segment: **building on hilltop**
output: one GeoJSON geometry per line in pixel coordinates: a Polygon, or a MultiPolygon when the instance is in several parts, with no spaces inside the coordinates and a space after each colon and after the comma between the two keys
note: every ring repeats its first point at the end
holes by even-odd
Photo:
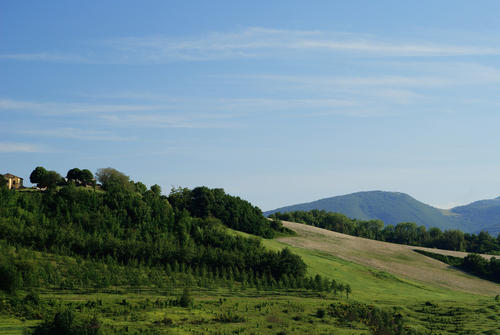
{"type": "Polygon", "coordinates": [[[3,175],[3,176],[7,181],[7,188],[10,189],[18,189],[23,188],[23,178],[21,178],[12,174],[8,173],[6,174],[3,175]]]}

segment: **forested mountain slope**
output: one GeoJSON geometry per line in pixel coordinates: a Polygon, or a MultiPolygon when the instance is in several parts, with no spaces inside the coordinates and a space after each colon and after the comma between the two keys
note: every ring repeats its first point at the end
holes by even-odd
{"type": "Polygon", "coordinates": [[[500,198],[480,201],[464,206],[456,207],[450,210],[443,210],[423,203],[404,193],[377,191],[368,191],[321,199],[316,201],[288,206],[265,212],[264,214],[268,215],[278,212],[290,212],[300,210],[305,211],[316,209],[341,213],[349,217],[362,220],[377,219],[381,220],[388,225],[394,225],[401,222],[413,222],[428,228],[435,227],[442,229],[457,229],[467,232],[477,233],[484,230],[496,235],[500,232],[500,198]]]}
{"type": "Polygon", "coordinates": [[[464,206],[458,206],[450,210],[454,215],[458,215],[465,223],[465,226],[470,227],[481,227],[481,230],[487,231],[491,234],[496,235],[500,234],[500,196],[499,198],[477,201],[464,206]]]}

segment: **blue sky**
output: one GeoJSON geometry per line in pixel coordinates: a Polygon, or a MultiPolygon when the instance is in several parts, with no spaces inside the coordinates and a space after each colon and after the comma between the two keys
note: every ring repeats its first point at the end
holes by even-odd
{"type": "Polygon", "coordinates": [[[148,185],[159,184],[167,194],[172,186],[199,186],[220,187],[265,209],[353,192],[376,189],[409,193],[417,199],[443,208],[500,195],[500,97],[500,22],[497,18],[500,3],[493,1],[320,1],[54,1],[1,1],[0,9],[0,173],[12,172],[28,179],[31,170],[40,165],[64,174],[72,167],[95,169],[111,166],[148,185]]]}

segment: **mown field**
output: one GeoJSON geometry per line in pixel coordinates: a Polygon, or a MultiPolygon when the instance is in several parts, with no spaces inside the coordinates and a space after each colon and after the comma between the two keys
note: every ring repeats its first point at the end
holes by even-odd
{"type": "MultiPolygon", "coordinates": [[[[345,293],[324,293],[302,290],[250,287],[228,281],[211,285],[202,285],[195,281],[190,284],[193,303],[186,307],[176,306],[174,302],[181,296],[187,280],[165,276],[163,285],[127,287],[110,287],[102,289],[80,287],[72,288],[54,287],[34,290],[38,300],[26,299],[30,292],[24,291],[17,292],[18,310],[2,311],[0,318],[0,334],[22,334],[31,326],[38,324],[46,315],[37,315],[38,311],[47,314],[65,307],[73,309],[77,317],[97,317],[101,325],[102,333],[147,334],[368,334],[377,332],[353,313],[335,314],[332,306],[356,306],[357,302],[368,308],[378,307],[392,315],[401,315],[408,330],[422,334],[500,334],[500,302],[495,300],[495,292],[500,293],[500,285],[492,284],[448,268],[444,265],[444,271],[455,272],[455,277],[469,279],[477,285],[477,289],[453,289],[450,284],[431,280],[421,280],[389,270],[396,264],[410,264],[423,272],[436,270],[436,261],[423,256],[389,251],[381,254],[367,246],[349,249],[340,238],[330,238],[321,231],[305,232],[300,226],[285,224],[298,232],[297,236],[264,241],[265,247],[277,250],[287,246],[305,260],[310,275],[318,274],[352,286],[352,291],[348,299],[345,293]],[[372,258],[386,263],[387,271],[368,262],[372,258]],[[364,262],[352,260],[353,256],[366,258],[364,262]],[[345,245],[343,250],[334,249],[332,245],[345,245]],[[311,244],[299,246],[306,241],[311,244]]],[[[38,257],[50,257],[52,262],[62,262],[62,257],[40,253],[38,257]]],[[[3,296],[1,306],[5,307],[7,298],[3,296]]]]}
{"type": "MultiPolygon", "coordinates": [[[[282,222],[285,226],[298,232],[297,236],[286,237],[279,239],[280,242],[298,248],[294,249],[300,254],[300,250],[313,250],[330,255],[335,255],[349,261],[367,266],[374,271],[383,271],[398,276],[403,280],[411,280],[418,282],[420,286],[430,285],[445,288],[452,290],[492,296],[500,293],[500,285],[487,280],[483,280],[455,269],[443,263],[422,255],[413,251],[415,249],[423,249],[438,253],[460,257],[466,257],[466,253],[444,250],[424,248],[384,242],[356,237],[298,223],[282,222]]],[[[327,268],[326,264],[318,269],[327,268]]]]}

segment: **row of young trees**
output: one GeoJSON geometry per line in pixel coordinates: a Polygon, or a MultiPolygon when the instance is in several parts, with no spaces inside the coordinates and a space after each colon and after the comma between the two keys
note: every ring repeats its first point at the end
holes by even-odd
{"type": "MultiPolygon", "coordinates": [[[[220,287],[229,287],[233,289],[242,290],[249,288],[255,288],[264,290],[285,288],[289,289],[304,288],[316,291],[351,294],[351,286],[318,276],[314,277],[296,277],[285,274],[278,280],[269,273],[257,274],[251,269],[247,271],[240,271],[240,267],[228,265],[210,269],[204,264],[200,266],[184,263],[179,263],[175,260],[171,263],[153,266],[142,263],[131,262],[127,265],[120,265],[111,256],[103,259],[88,259],[77,255],[73,258],[48,256],[23,248],[17,248],[0,241],[0,291],[12,293],[19,289],[30,290],[40,288],[62,288],[71,289],[84,287],[100,289],[119,286],[140,287],[147,286],[161,288],[171,293],[176,287],[195,286],[207,288],[220,287]]],[[[4,309],[0,301],[0,312],[4,309]]]]}
{"type": "Polygon", "coordinates": [[[339,213],[327,212],[323,210],[312,210],[310,211],[298,211],[272,214],[270,218],[302,223],[346,234],[377,240],[410,245],[439,248],[441,249],[463,251],[475,253],[490,253],[495,254],[500,253],[500,233],[496,239],[486,232],[481,232],[477,234],[464,233],[458,230],[448,230],[442,231],[438,228],[434,227],[427,230],[425,226],[418,226],[414,223],[410,222],[406,222],[400,223],[394,226],[390,225],[385,226],[381,220],[361,220],[351,219],[344,215],[339,213]]]}

